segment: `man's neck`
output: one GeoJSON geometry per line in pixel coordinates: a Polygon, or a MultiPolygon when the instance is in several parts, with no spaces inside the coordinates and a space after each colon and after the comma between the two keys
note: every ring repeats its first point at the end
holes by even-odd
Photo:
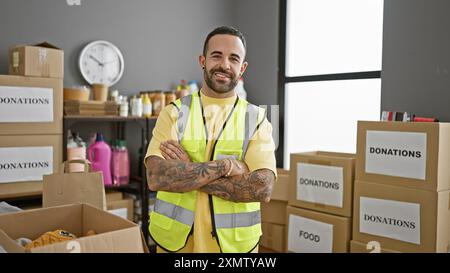
{"type": "Polygon", "coordinates": [[[205,95],[209,97],[216,98],[220,99],[233,97],[235,94],[235,93],[234,89],[224,93],[217,92],[211,89],[205,84],[204,84],[201,90],[201,92],[205,95]]]}

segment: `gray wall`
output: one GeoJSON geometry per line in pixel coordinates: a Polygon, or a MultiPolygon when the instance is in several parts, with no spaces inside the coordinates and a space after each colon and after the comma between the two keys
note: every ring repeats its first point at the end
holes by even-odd
{"type": "Polygon", "coordinates": [[[270,106],[278,104],[277,99],[278,47],[279,7],[279,0],[236,0],[236,4],[234,20],[237,26],[244,34],[247,40],[247,54],[246,58],[249,64],[246,72],[244,75],[244,85],[248,95],[247,99],[252,103],[259,105],[268,105],[268,116],[271,121],[273,129],[273,135],[277,148],[280,133],[278,119],[277,115],[270,115],[278,109],[270,106]]]}
{"type": "MultiPolygon", "coordinates": [[[[8,59],[7,55],[8,47],[17,44],[31,44],[43,41],[49,41],[63,48],[65,53],[65,69],[64,86],[83,85],[87,84],[82,77],[78,68],[78,56],[83,47],[91,41],[101,39],[110,41],[121,49],[125,60],[125,69],[123,77],[113,88],[130,95],[145,90],[174,88],[181,79],[201,81],[202,75],[198,65],[198,57],[201,52],[204,40],[208,32],[218,25],[233,25],[240,29],[246,37],[248,45],[247,59],[250,65],[245,76],[245,86],[250,101],[259,105],[269,105],[276,104],[277,97],[278,27],[278,0],[132,0],[128,1],[110,0],[81,0],[81,6],[68,6],[65,0],[1,0],[0,7],[0,74],[7,74],[8,59]]],[[[110,140],[111,132],[109,124],[79,124],[73,128],[87,141],[90,132],[102,131],[110,140]]],[[[128,132],[132,165],[136,166],[140,132],[138,126],[130,124],[128,132]]],[[[136,168],[132,168],[132,174],[136,173],[136,168]]]]}
{"type": "Polygon", "coordinates": [[[436,117],[443,121],[450,121],[450,17],[448,13],[450,9],[450,0],[396,0],[396,1],[384,1],[383,59],[382,72],[382,110],[405,111],[424,116],[436,117]]]}
{"type": "Polygon", "coordinates": [[[244,79],[245,87],[248,94],[248,100],[257,105],[268,105],[277,104],[278,43],[279,9],[279,0],[241,0],[236,3],[235,15],[234,20],[237,26],[244,34],[247,40],[247,60],[249,64],[244,79]]]}
{"type": "Polygon", "coordinates": [[[232,12],[234,1],[220,0],[134,0],[127,1],[113,0],[81,0],[81,6],[68,6],[65,0],[41,0],[37,1],[21,0],[2,0],[0,6],[0,74],[7,74],[7,49],[10,45],[25,43],[35,43],[45,40],[51,41],[65,50],[65,71],[64,86],[86,84],[78,69],[78,56],[83,47],[93,40],[104,39],[116,44],[122,51],[125,61],[124,77],[113,87],[129,94],[144,90],[173,88],[182,79],[202,79],[198,63],[198,57],[201,52],[205,36],[213,27],[225,24],[231,24],[233,19],[232,12]]]}
{"type": "Polygon", "coordinates": [[[125,61],[125,69],[123,77],[114,87],[128,95],[144,90],[173,88],[181,79],[201,81],[201,72],[198,66],[198,56],[201,52],[205,36],[214,27],[225,24],[238,27],[245,34],[248,44],[247,58],[249,65],[245,78],[245,84],[249,100],[258,105],[267,105],[276,104],[278,48],[278,0],[132,0],[128,1],[112,0],[81,0],[81,6],[68,6],[65,0],[2,0],[0,7],[0,74],[7,74],[7,50],[9,46],[22,43],[31,44],[47,40],[63,48],[65,52],[65,69],[64,86],[86,84],[78,69],[78,56],[83,47],[93,40],[104,39],[116,44],[122,51],[125,61]]]}

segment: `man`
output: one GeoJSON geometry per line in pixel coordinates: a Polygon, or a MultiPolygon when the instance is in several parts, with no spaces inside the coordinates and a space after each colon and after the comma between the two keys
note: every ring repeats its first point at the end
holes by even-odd
{"type": "Polygon", "coordinates": [[[145,160],[149,187],[152,191],[158,191],[154,210],[150,216],[149,234],[157,244],[157,252],[257,252],[261,234],[260,211],[260,202],[269,202],[273,184],[276,179],[276,166],[271,126],[266,117],[263,109],[250,104],[236,95],[234,89],[249,64],[245,63],[246,44],[245,39],[239,31],[230,27],[219,27],[208,34],[204,44],[203,53],[199,58],[199,64],[205,72],[201,91],[180,99],[164,108],[157,121],[145,160]]]}

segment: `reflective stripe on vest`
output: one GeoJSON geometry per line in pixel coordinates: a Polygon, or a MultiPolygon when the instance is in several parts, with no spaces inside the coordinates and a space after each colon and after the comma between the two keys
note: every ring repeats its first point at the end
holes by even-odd
{"type": "Polygon", "coordinates": [[[178,120],[177,122],[179,135],[178,133],[178,140],[180,144],[187,125],[189,114],[190,107],[192,100],[192,95],[188,95],[188,96],[183,97],[179,100],[181,100],[181,105],[179,111],[178,120]]]}
{"type": "Polygon", "coordinates": [[[194,212],[167,202],[159,199],[156,199],[156,201],[154,207],[154,211],[167,217],[184,224],[190,226],[194,223],[194,212]]]}
{"type": "Polygon", "coordinates": [[[253,136],[256,131],[256,130],[258,123],[258,118],[259,110],[256,106],[249,104],[248,103],[247,108],[245,120],[245,136],[242,149],[243,153],[243,158],[245,158],[245,155],[247,151],[249,142],[251,137],[253,136]]]}
{"type": "Polygon", "coordinates": [[[255,225],[260,223],[261,221],[260,211],[258,210],[259,211],[246,212],[242,213],[224,214],[215,214],[215,224],[217,229],[224,228],[230,228],[247,227],[255,225]]]}

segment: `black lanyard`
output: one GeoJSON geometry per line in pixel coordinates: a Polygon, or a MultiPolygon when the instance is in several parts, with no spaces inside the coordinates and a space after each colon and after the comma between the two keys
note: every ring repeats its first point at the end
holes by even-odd
{"type": "MultiPolygon", "coordinates": [[[[213,148],[211,154],[211,161],[213,160],[215,149],[217,142],[224,130],[226,126],[234,111],[239,100],[239,96],[236,96],[236,99],[234,103],[233,107],[227,117],[213,145],[213,148]]],[[[202,105],[201,90],[199,93],[199,101],[201,109],[201,112],[203,120],[205,130],[206,140],[206,144],[208,141],[208,131],[206,123],[206,118],[204,112],[203,103],[202,105]]]]}

